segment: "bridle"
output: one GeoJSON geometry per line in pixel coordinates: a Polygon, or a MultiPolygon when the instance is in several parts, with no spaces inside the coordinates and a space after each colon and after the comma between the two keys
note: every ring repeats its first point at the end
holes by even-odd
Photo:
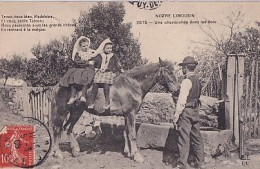
{"type": "Polygon", "coordinates": [[[161,67],[160,66],[159,71],[157,79],[158,77],[158,81],[161,85],[165,87],[168,92],[171,92],[168,85],[169,83],[173,83],[174,82],[170,79],[169,78],[165,78],[165,71],[167,71],[166,68],[167,70],[167,66],[165,67],[161,67]]]}

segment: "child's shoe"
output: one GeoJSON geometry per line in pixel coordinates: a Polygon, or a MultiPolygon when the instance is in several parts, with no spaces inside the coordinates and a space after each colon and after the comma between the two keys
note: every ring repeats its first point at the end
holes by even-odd
{"type": "Polygon", "coordinates": [[[82,96],[80,99],[81,102],[86,102],[86,98],[82,96]]]}
{"type": "Polygon", "coordinates": [[[70,98],[69,102],[66,104],[70,105],[74,103],[76,99],[77,98],[70,98]]]}
{"type": "Polygon", "coordinates": [[[94,104],[90,104],[88,107],[88,109],[94,109],[94,104]]]}
{"type": "Polygon", "coordinates": [[[106,110],[110,108],[112,106],[110,104],[103,107],[105,110],[106,110]]]}

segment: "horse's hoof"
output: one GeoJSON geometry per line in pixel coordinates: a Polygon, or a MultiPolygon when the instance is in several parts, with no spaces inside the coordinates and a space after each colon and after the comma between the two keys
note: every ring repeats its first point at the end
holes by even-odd
{"type": "Polygon", "coordinates": [[[143,163],[144,161],[144,159],[140,153],[136,153],[134,156],[134,161],[138,162],[139,163],[143,163]]]}
{"type": "Polygon", "coordinates": [[[74,157],[78,157],[79,156],[79,152],[74,149],[72,151],[72,156],[74,157]]]}
{"type": "Polygon", "coordinates": [[[53,151],[52,156],[56,158],[59,158],[64,159],[64,157],[60,151],[53,151]]]}
{"type": "Polygon", "coordinates": [[[125,152],[123,153],[125,157],[131,158],[131,153],[129,152],[125,152]]]}

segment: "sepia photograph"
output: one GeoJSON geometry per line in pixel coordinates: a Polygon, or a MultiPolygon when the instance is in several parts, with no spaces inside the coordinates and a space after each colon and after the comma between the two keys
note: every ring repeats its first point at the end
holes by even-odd
{"type": "Polygon", "coordinates": [[[79,169],[198,169],[218,169],[236,168],[260,169],[260,11],[260,2],[207,1],[203,2],[171,1],[45,1],[17,2],[0,1],[0,8],[0,168],[79,169]]]}

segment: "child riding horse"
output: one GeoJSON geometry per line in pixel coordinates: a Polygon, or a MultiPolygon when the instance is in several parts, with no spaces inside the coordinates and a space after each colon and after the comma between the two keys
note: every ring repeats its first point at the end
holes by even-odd
{"type": "Polygon", "coordinates": [[[60,86],[65,87],[70,87],[71,89],[71,95],[70,99],[67,104],[69,105],[73,104],[76,99],[76,94],[77,90],[81,90],[82,88],[82,94],[79,101],[86,102],[86,100],[85,95],[87,90],[90,86],[92,83],[95,74],[94,61],[89,60],[94,57],[99,53],[89,48],[90,44],[90,39],[84,36],[81,36],[76,42],[74,46],[72,57],[75,63],[75,67],[69,69],[59,82],[60,86]]]}
{"type": "Polygon", "coordinates": [[[94,60],[95,64],[95,67],[99,69],[95,75],[95,76],[92,89],[92,94],[90,98],[90,105],[87,107],[90,109],[94,109],[94,102],[100,86],[103,87],[106,102],[104,108],[107,111],[110,107],[110,94],[109,96],[110,91],[110,87],[113,83],[115,75],[115,73],[119,71],[123,72],[123,70],[120,64],[119,63],[117,56],[113,53],[112,52],[112,43],[109,39],[105,39],[101,44],[99,48],[103,50],[104,51],[91,60],[94,60]]]}

